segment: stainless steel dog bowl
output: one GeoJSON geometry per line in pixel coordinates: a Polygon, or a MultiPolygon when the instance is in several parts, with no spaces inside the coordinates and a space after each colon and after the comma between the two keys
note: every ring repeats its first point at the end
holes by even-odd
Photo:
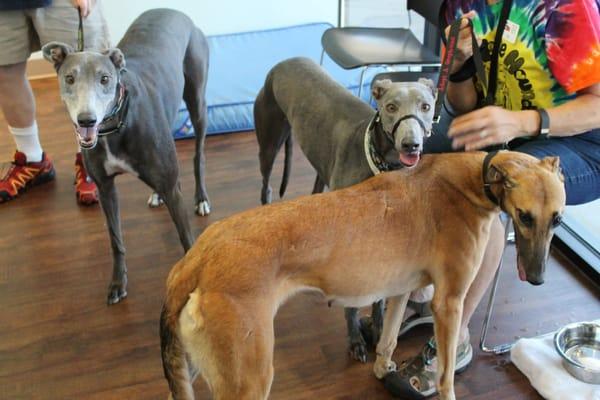
{"type": "Polygon", "coordinates": [[[595,384],[600,384],[600,323],[594,322],[580,322],[570,324],[562,328],[555,334],[554,341],[555,347],[562,358],[563,365],[568,372],[576,378],[584,382],[595,384]]]}

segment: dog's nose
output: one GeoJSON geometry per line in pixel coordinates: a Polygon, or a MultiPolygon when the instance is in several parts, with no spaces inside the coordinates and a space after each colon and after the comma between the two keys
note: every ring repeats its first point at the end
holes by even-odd
{"type": "Polygon", "coordinates": [[[96,119],[91,113],[82,113],[78,115],[77,119],[79,126],[84,127],[91,127],[95,126],[97,120],[96,119]]]}
{"type": "Polygon", "coordinates": [[[527,278],[527,281],[531,284],[535,286],[538,286],[543,284],[544,283],[544,279],[542,278],[535,278],[533,279],[527,278]]]}
{"type": "Polygon", "coordinates": [[[411,153],[416,152],[420,150],[420,143],[410,140],[406,140],[401,142],[401,147],[403,151],[411,153]]]}

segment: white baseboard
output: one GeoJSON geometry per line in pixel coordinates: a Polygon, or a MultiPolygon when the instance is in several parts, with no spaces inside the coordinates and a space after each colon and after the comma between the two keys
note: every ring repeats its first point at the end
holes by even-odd
{"type": "Polygon", "coordinates": [[[51,63],[42,58],[30,58],[27,62],[27,67],[26,71],[27,77],[30,80],[49,78],[56,77],[56,72],[53,67],[51,63]]]}

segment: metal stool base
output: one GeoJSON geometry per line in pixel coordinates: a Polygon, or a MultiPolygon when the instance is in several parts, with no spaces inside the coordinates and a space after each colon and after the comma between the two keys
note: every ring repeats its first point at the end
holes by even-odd
{"type": "MultiPolygon", "coordinates": [[[[514,342],[501,344],[489,347],[491,346],[485,343],[492,314],[500,273],[503,263],[503,259],[501,259],[493,281],[488,302],[486,314],[483,322],[480,341],[480,349],[485,353],[500,355],[510,351],[514,344],[514,342]]],[[[513,221],[508,217],[505,227],[505,235],[504,240],[505,244],[509,242],[510,230],[513,221]]]]}

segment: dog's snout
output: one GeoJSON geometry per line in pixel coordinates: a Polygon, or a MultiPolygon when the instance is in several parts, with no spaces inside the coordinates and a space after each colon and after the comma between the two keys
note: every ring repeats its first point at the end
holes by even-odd
{"type": "Polygon", "coordinates": [[[402,149],[403,151],[411,153],[416,152],[420,150],[421,144],[413,140],[403,140],[401,144],[402,149]]]}
{"type": "Polygon", "coordinates": [[[538,286],[543,284],[544,283],[544,279],[540,278],[534,278],[536,279],[530,278],[528,278],[527,281],[531,284],[535,286],[538,286]]]}
{"type": "Polygon", "coordinates": [[[89,113],[82,113],[78,115],[77,119],[79,126],[84,127],[94,127],[97,121],[96,117],[93,114],[89,113]]]}

